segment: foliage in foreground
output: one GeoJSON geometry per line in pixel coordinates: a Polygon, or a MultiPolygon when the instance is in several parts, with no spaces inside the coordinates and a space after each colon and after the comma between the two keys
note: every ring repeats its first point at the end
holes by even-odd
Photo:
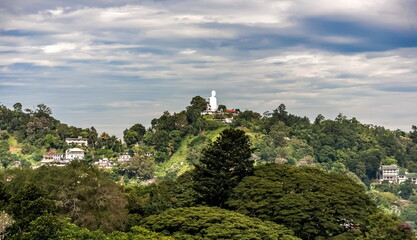
{"type": "Polygon", "coordinates": [[[67,217],[71,217],[74,222],[79,226],[88,228],[92,230],[100,229],[106,232],[110,232],[116,230],[124,230],[128,219],[126,206],[127,202],[121,187],[104,175],[102,171],[94,168],[88,168],[85,164],[75,161],[65,168],[53,167],[43,167],[36,169],[11,169],[0,173],[0,180],[4,185],[4,193],[2,197],[7,201],[6,208],[16,221],[15,225],[23,221],[20,225],[25,226],[36,217],[29,217],[42,215],[41,210],[47,213],[55,213],[67,217]]]}
{"type": "Polygon", "coordinates": [[[167,236],[163,236],[159,234],[138,226],[134,227],[128,232],[115,231],[111,233],[107,234],[99,230],[91,231],[85,228],[81,228],[74,224],[70,223],[69,219],[61,219],[52,215],[48,214],[39,217],[35,220],[31,222],[27,230],[19,235],[10,236],[10,239],[29,240],[35,239],[40,240],[44,239],[63,240],[73,239],[80,240],[156,240],[172,240],[173,238],[167,236]]]}
{"type": "MultiPolygon", "coordinates": [[[[315,168],[297,168],[293,166],[273,164],[257,166],[254,176],[249,176],[243,179],[235,189],[227,203],[230,208],[244,214],[254,217],[275,222],[286,226],[293,230],[296,235],[304,239],[316,239],[322,237],[327,238],[348,232],[357,231],[368,234],[374,231],[369,218],[378,212],[376,206],[366,194],[362,187],[358,185],[346,176],[339,174],[329,174],[315,168]]],[[[403,231],[397,230],[389,234],[399,234],[403,231]]]]}
{"type": "Polygon", "coordinates": [[[291,240],[299,239],[293,236],[292,232],[285,227],[271,222],[264,222],[256,218],[251,218],[241,214],[215,207],[191,207],[187,208],[170,209],[158,215],[149,216],[142,221],[142,226],[147,228],[153,231],[172,236],[176,239],[211,240],[219,239],[254,240],[276,240],[280,239],[291,240]]]}

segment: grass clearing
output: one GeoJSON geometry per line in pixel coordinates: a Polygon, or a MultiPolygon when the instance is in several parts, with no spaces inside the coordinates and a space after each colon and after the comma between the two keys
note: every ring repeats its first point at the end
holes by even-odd
{"type": "Polygon", "coordinates": [[[12,136],[9,136],[8,140],[7,138],[7,141],[9,145],[9,151],[14,154],[20,153],[23,145],[22,144],[18,142],[16,138],[12,136]]]}
{"type": "MultiPolygon", "coordinates": [[[[186,159],[188,151],[188,144],[199,136],[187,135],[181,143],[180,147],[177,150],[171,157],[170,159],[163,163],[157,164],[155,171],[155,175],[159,178],[164,177],[169,171],[173,171],[176,168],[178,168],[177,176],[180,175],[189,170],[193,167],[188,163],[186,159]]],[[[202,134],[213,141],[219,136],[219,134],[227,127],[223,127],[212,131],[207,131],[202,134]]]]}

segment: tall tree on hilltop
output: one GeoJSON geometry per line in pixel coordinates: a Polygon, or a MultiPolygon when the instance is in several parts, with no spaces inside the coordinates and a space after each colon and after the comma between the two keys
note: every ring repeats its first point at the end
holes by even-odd
{"type": "Polygon", "coordinates": [[[142,140],[143,137],[146,132],[146,129],[142,124],[138,123],[136,124],[135,124],[131,127],[130,128],[123,131],[123,136],[124,140],[128,147],[129,147],[137,143],[142,140]]]}
{"type": "Polygon", "coordinates": [[[205,99],[200,96],[196,96],[194,97],[193,97],[190,103],[191,105],[186,108],[187,118],[187,119],[190,124],[194,122],[201,116],[201,112],[207,109],[207,103],[205,99]]]}
{"type": "Polygon", "coordinates": [[[16,103],[13,105],[14,111],[18,112],[22,112],[22,104],[20,103],[16,103]]]}
{"type": "Polygon", "coordinates": [[[413,125],[412,126],[412,130],[414,131],[410,132],[410,137],[412,140],[412,142],[417,143],[417,126],[413,125]]]}
{"type": "Polygon", "coordinates": [[[200,164],[195,165],[194,178],[195,182],[194,187],[196,191],[199,195],[200,201],[212,206],[218,206],[222,207],[227,199],[232,188],[234,188],[240,181],[244,177],[252,174],[254,161],[251,158],[252,149],[249,138],[242,130],[226,129],[221,133],[219,138],[205,149],[200,160],[200,164]]]}
{"type": "Polygon", "coordinates": [[[40,117],[50,117],[51,114],[52,116],[52,112],[51,108],[50,108],[44,104],[39,104],[38,103],[37,108],[35,111],[35,116],[40,117]]]}

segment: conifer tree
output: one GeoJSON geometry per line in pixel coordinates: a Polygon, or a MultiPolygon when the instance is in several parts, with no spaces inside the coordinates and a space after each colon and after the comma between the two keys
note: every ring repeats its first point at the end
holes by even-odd
{"type": "Polygon", "coordinates": [[[194,188],[199,195],[200,201],[201,202],[211,206],[218,206],[222,207],[227,199],[232,188],[236,186],[240,181],[244,177],[252,174],[254,161],[251,158],[252,149],[249,138],[242,130],[226,129],[221,133],[219,138],[204,150],[199,164],[195,166],[194,177],[194,188]]]}

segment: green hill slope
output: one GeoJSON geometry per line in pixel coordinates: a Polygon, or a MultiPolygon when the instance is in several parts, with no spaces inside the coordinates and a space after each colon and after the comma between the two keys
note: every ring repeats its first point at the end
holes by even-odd
{"type": "Polygon", "coordinates": [[[214,130],[207,131],[197,136],[191,135],[187,135],[182,141],[180,146],[177,151],[173,154],[169,160],[159,164],[158,163],[155,169],[155,175],[159,178],[166,176],[168,174],[176,173],[176,175],[180,175],[188,170],[192,169],[192,166],[186,159],[189,148],[189,144],[195,139],[203,134],[207,139],[214,141],[225,128],[221,128],[214,130]]]}

